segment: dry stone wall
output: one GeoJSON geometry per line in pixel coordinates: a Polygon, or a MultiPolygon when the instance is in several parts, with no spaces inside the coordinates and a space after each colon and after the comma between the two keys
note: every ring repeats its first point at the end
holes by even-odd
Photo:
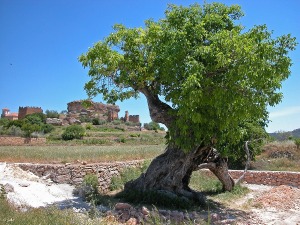
{"type": "MultiPolygon", "coordinates": [[[[103,163],[82,165],[76,164],[40,164],[22,163],[18,163],[19,167],[26,171],[29,171],[36,175],[40,177],[44,177],[49,178],[53,181],[57,183],[66,183],[74,185],[78,185],[82,183],[84,176],[88,174],[93,174],[97,175],[99,183],[99,189],[104,193],[109,191],[109,187],[111,183],[112,177],[119,176],[124,169],[128,167],[138,167],[143,164],[143,160],[138,160],[136,161],[119,162],[109,163],[103,163]]],[[[292,172],[252,171],[248,171],[245,176],[244,181],[251,184],[260,184],[277,186],[282,185],[288,185],[300,188],[300,172],[292,172]]],[[[243,171],[237,170],[230,170],[230,174],[234,179],[238,179],[243,173],[243,171]]],[[[208,175],[215,176],[208,170],[202,170],[208,175]]]]}
{"type": "MultiPolygon", "coordinates": [[[[248,171],[245,175],[244,181],[251,184],[260,184],[276,186],[283,185],[289,185],[291,186],[300,188],[300,172],[275,171],[248,171]]],[[[243,173],[243,171],[235,170],[231,170],[230,173],[233,178],[234,179],[238,179],[243,173]]]]}
{"type": "Polygon", "coordinates": [[[42,164],[20,163],[18,164],[20,168],[26,171],[29,171],[36,175],[40,177],[46,177],[57,183],[66,183],[74,185],[78,185],[82,183],[84,176],[88,174],[93,174],[97,175],[99,183],[99,188],[103,193],[108,192],[112,177],[119,176],[121,171],[128,167],[137,167],[142,165],[143,161],[138,160],[136,161],[119,162],[111,163],[87,164],[88,165],[66,164],[42,164]]]}
{"type": "MultiPolygon", "coordinates": [[[[245,176],[243,181],[244,181],[250,184],[259,184],[275,186],[283,185],[287,185],[300,188],[300,172],[277,171],[258,171],[248,170],[245,176]]],[[[242,176],[242,175],[244,171],[240,170],[230,170],[229,172],[233,179],[237,179],[242,176]]],[[[215,176],[208,170],[202,170],[208,175],[215,176]]]]}
{"type": "Polygon", "coordinates": [[[45,144],[46,142],[46,138],[26,138],[20,137],[4,136],[0,136],[0,146],[11,146],[28,145],[38,145],[45,144]]]}

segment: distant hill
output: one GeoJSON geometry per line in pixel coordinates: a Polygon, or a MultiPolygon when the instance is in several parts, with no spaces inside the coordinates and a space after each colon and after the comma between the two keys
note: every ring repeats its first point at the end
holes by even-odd
{"type": "Polygon", "coordinates": [[[269,133],[270,136],[273,137],[278,140],[287,140],[289,137],[300,138],[300,128],[298,129],[296,129],[292,131],[283,132],[279,131],[280,132],[269,133]]]}

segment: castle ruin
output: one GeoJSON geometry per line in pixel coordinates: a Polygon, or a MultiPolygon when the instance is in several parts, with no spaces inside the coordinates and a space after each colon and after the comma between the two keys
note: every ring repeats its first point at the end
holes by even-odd
{"type": "Polygon", "coordinates": [[[31,107],[27,106],[25,107],[19,107],[18,119],[20,120],[21,119],[25,118],[26,115],[37,113],[43,113],[43,109],[42,111],[41,107],[31,107]]]}
{"type": "Polygon", "coordinates": [[[139,115],[129,115],[129,113],[130,112],[126,111],[125,112],[124,122],[127,122],[140,123],[140,120],[139,115]]]}

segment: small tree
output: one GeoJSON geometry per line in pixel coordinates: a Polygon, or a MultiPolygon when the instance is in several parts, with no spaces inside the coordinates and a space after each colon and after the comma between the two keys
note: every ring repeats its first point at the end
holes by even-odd
{"type": "Polygon", "coordinates": [[[85,128],[80,125],[70,125],[70,127],[69,125],[63,133],[62,136],[63,141],[64,140],[69,140],[78,139],[82,139],[82,138],[85,134],[85,128]]]}

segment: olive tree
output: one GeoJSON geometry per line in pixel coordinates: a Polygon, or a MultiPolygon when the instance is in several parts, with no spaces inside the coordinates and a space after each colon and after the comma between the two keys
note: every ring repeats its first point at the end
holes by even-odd
{"type": "Polygon", "coordinates": [[[232,190],[234,184],[233,180],[228,173],[227,158],[231,150],[223,144],[228,143],[233,146],[239,143],[244,136],[245,130],[244,124],[254,122],[264,125],[268,122],[267,106],[273,106],[281,101],[282,95],[279,91],[283,80],[287,79],[290,73],[291,60],[288,56],[288,52],[296,47],[296,41],[289,34],[274,38],[265,25],[259,25],[247,30],[235,22],[244,15],[238,5],[227,6],[218,2],[201,6],[197,4],[187,7],[170,5],[165,12],[165,17],[157,21],[147,19],[143,28],[128,28],[120,24],[114,25],[114,31],[103,40],[98,42],[79,58],[83,66],[89,68],[88,74],[91,78],[85,85],[85,89],[91,99],[100,93],[108,103],[113,103],[119,100],[123,101],[132,97],[136,98],[141,94],[146,97],[151,118],[154,122],[164,124],[168,130],[166,151],[154,159],[145,173],[137,179],[126,184],[124,189],[151,190],[161,190],[196,199],[199,195],[188,187],[192,172],[200,168],[209,168],[221,181],[225,190],[232,190]]]}

